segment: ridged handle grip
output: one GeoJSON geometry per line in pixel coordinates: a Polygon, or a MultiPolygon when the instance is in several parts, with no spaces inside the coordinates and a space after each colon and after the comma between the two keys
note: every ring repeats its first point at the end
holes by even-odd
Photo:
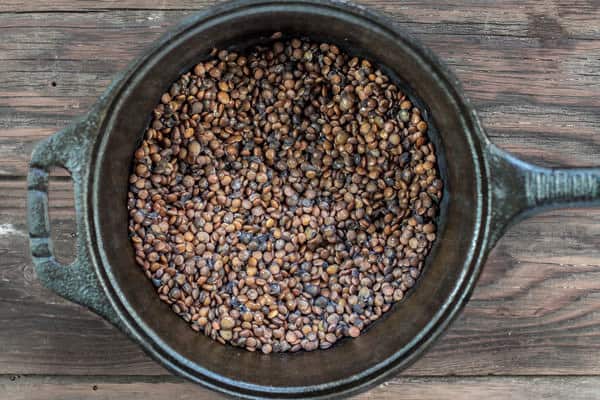
{"type": "Polygon", "coordinates": [[[600,201],[600,169],[593,168],[585,169],[550,169],[537,167],[526,172],[525,177],[525,184],[526,194],[530,207],[584,205],[588,204],[593,205],[600,201]]]}
{"type": "Polygon", "coordinates": [[[545,210],[558,208],[575,207],[589,207],[600,206],[600,168],[549,168],[541,167],[527,163],[518,159],[495,146],[490,144],[488,148],[488,171],[491,204],[490,227],[491,238],[488,248],[492,247],[508,226],[526,217],[545,210]]]}

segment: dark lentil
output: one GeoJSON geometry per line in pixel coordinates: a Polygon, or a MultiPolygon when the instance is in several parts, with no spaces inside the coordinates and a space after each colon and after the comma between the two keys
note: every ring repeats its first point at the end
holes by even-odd
{"type": "Polygon", "coordinates": [[[213,58],[199,64],[178,79],[160,99],[141,145],[135,152],[128,199],[130,236],[137,260],[164,301],[194,329],[220,342],[264,353],[326,349],[345,336],[356,337],[414,286],[436,235],[436,218],[444,184],[438,175],[435,151],[427,136],[428,125],[423,114],[382,71],[369,61],[346,55],[337,46],[296,39],[283,42],[281,33],[275,33],[272,46],[260,47],[245,55],[221,50],[212,52],[213,58]]]}

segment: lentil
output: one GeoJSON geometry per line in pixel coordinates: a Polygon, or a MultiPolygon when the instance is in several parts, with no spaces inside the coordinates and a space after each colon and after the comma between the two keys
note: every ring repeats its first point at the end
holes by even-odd
{"type": "Polygon", "coordinates": [[[435,150],[427,135],[427,116],[374,63],[344,54],[338,47],[295,38],[286,41],[281,33],[275,33],[271,45],[258,47],[243,55],[225,50],[212,51],[213,58],[198,63],[192,70],[182,75],[160,99],[152,114],[152,122],[134,156],[128,196],[129,230],[137,261],[154,286],[159,296],[195,330],[217,341],[264,353],[327,349],[343,337],[357,337],[404,295],[419,277],[437,231],[436,222],[443,185],[437,169],[435,150]]]}

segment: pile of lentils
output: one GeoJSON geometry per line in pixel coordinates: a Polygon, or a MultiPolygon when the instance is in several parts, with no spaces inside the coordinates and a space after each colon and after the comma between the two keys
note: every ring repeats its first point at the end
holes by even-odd
{"type": "Polygon", "coordinates": [[[256,47],[243,55],[225,50],[213,50],[208,61],[200,63],[173,83],[153,111],[152,120],[135,155],[128,196],[129,230],[137,260],[162,300],[194,329],[219,342],[263,353],[326,349],[344,337],[357,337],[414,286],[436,235],[436,222],[443,185],[438,173],[434,148],[426,134],[428,126],[419,108],[376,66],[368,60],[347,55],[334,45],[297,39],[284,40],[278,32],[268,46],[256,47]]]}

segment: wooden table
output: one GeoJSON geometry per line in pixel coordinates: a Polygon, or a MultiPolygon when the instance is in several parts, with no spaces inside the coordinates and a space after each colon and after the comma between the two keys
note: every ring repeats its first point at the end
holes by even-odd
{"type": "MultiPolygon", "coordinates": [[[[25,210],[25,178],[31,149],[36,142],[66,125],[71,119],[84,113],[107,87],[113,75],[144,51],[145,47],[183,17],[214,3],[209,0],[53,0],[38,1],[3,0],[0,4],[0,399],[61,399],[213,399],[214,394],[171,376],[110,324],[85,309],[60,298],[39,285],[29,255],[25,210]]],[[[448,398],[523,399],[600,399],[600,209],[559,210],[539,215],[510,229],[491,254],[471,301],[446,335],[420,361],[390,382],[362,395],[359,399],[443,399],[448,398]]],[[[524,159],[548,166],[600,166],[600,0],[421,1],[372,0],[363,2],[389,14],[446,61],[462,81],[494,143],[524,159]]],[[[51,184],[51,211],[57,251],[64,260],[72,254],[74,232],[72,191],[68,176],[58,170],[51,184]]]]}

